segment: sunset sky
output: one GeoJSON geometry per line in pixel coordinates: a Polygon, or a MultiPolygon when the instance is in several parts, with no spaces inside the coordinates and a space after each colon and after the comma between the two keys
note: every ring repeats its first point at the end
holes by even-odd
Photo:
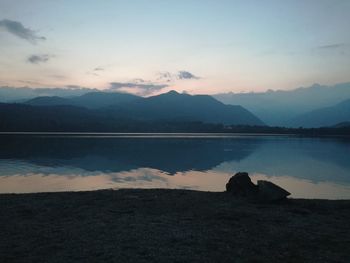
{"type": "Polygon", "coordinates": [[[350,81],[350,0],[313,0],[257,1],[172,0],[85,1],[71,0],[0,0],[0,86],[59,87],[73,85],[94,88],[110,88],[146,95],[162,92],[172,89],[194,93],[203,93],[263,91],[269,89],[290,89],[315,83],[328,84],[350,81]]]}

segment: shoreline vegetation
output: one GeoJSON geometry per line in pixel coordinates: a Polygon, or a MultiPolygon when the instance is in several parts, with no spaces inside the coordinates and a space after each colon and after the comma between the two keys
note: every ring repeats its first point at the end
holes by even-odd
{"type": "Polygon", "coordinates": [[[350,200],[323,200],[289,199],[278,202],[266,203],[238,198],[226,192],[206,192],[187,190],[153,189],[123,189],[119,190],[104,190],[84,192],[67,192],[24,194],[0,194],[0,262],[92,262],[96,261],[111,262],[349,262],[350,232],[350,200]]]}

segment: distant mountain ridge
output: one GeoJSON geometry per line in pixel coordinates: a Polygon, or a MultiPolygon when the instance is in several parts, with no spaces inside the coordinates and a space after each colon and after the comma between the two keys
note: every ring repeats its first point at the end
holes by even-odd
{"type": "Polygon", "coordinates": [[[96,109],[110,106],[116,104],[121,104],[130,102],[136,100],[141,99],[142,98],[135,95],[125,93],[121,93],[113,92],[115,93],[108,92],[110,93],[104,92],[90,92],[85,94],[78,96],[70,98],[65,98],[54,96],[37,97],[24,102],[26,104],[34,106],[48,106],[67,105],[83,107],[90,109],[96,109]]]}
{"type": "Polygon", "coordinates": [[[72,105],[71,101],[69,99],[56,96],[40,96],[42,97],[37,97],[23,102],[23,104],[25,104],[35,106],[48,106],[67,105],[72,105]]]}
{"type": "MultiPolygon", "coordinates": [[[[116,110],[125,116],[129,116],[135,119],[144,120],[169,120],[186,121],[190,120],[195,121],[200,121],[206,123],[217,123],[241,125],[264,125],[264,123],[251,113],[242,107],[238,106],[226,105],[220,102],[208,95],[195,95],[181,94],[171,90],[170,92],[159,95],[132,101],[128,104],[124,104],[124,107],[117,106],[116,110]]],[[[109,107],[110,111],[114,109],[113,107],[109,107]]]]}
{"type": "Polygon", "coordinates": [[[40,88],[20,87],[16,87],[0,86],[0,102],[4,103],[21,102],[38,97],[43,97],[45,96],[50,97],[54,96],[63,97],[71,97],[80,96],[87,93],[92,92],[96,92],[100,90],[90,88],[78,87],[74,86],[70,86],[63,88],[40,88]]]}
{"type": "Polygon", "coordinates": [[[337,123],[337,124],[332,127],[336,128],[349,128],[350,126],[350,121],[346,122],[337,123]]]}
{"type": "MultiPolygon", "coordinates": [[[[79,130],[87,131],[91,130],[96,131],[119,131],[142,130],[143,125],[150,126],[147,123],[157,122],[160,127],[169,129],[161,125],[171,122],[186,123],[194,123],[236,125],[243,125],[264,126],[263,122],[241,106],[226,105],[207,95],[196,95],[180,94],[174,91],[151,97],[145,98],[123,93],[112,93],[94,92],[71,98],[51,97],[40,97],[29,100],[24,103],[11,103],[13,104],[0,103],[0,130],[28,130],[33,131],[33,129],[74,131],[79,130]]],[[[152,127],[147,127],[147,130],[152,130],[152,127]]]]}
{"type": "Polygon", "coordinates": [[[281,126],[285,126],[289,127],[294,125],[294,119],[300,115],[311,111],[326,107],[330,107],[346,99],[350,98],[350,83],[343,83],[330,86],[316,84],[310,87],[300,88],[292,90],[281,90],[256,93],[226,93],[213,95],[213,97],[226,104],[238,104],[249,110],[268,125],[281,126]]]}
{"type": "Polygon", "coordinates": [[[0,87],[0,102],[6,102],[13,101],[34,106],[64,106],[62,105],[81,107],[97,111],[96,113],[113,118],[130,118],[143,121],[165,120],[178,121],[197,121],[209,123],[219,123],[241,125],[265,125],[287,127],[315,127],[332,125],[349,121],[347,109],[339,106],[336,116],[332,118],[332,114],[323,112],[325,108],[332,108],[343,101],[350,98],[350,83],[343,83],[330,86],[316,84],[312,86],[285,91],[281,90],[256,93],[235,93],[217,94],[212,96],[180,94],[174,91],[146,98],[126,93],[120,93],[110,90],[101,91],[94,89],[77,87],[67,88],[20,88],[0,87]],[[320,119],[327,117],[327,122],[320,119]],[[321,114],[327,114],[322,117],[316,115],[321,114]]]}
{"type": "Polygon", "coordinates": [[[302,127],[309,128],[314,127],[319,128],[317,127],[335,126],[337,125],[341,127],[341,122],[346,128],[345,124],[350,122],[350,98],[342,102],[330,107],[327,107],[308,112],[297,117],[292,121],[292,126],[297,127],[301,126],[302,127]]]}

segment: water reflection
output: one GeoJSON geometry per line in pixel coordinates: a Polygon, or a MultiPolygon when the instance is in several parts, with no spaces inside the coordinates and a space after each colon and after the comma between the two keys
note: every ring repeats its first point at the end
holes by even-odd
{"type": "Polygon", "coordinates": [[[221,171],[238,170],[246,171],[264,174],[270,176],[289,176],[297,178],[310,180],[313,182],[321,182],[326,181],[342,183],[350,183],[350,140],[345,140],[321,138],[282,138],[268,138],[262,139],[262,146],[241,162],[237,162],[233,160],[229,162],[222,162],[216,169],[221,171]]]}
{"type": "Polygon", "coordinates": [[[208,170],[216,166],[225,161],[229,161],[234,160],[239,161],[245,158],[253,152],[260,144],[261,140],[254,138],[241,138],[234,140],[225,138],[221,139],[213,138],[120,138],[111,137],[109,138],[63,137],[31,137],[23,136],[21,137],[9,137],[1,142],[0,159],[20,160],[31,164],[33,169],[40,169],[44,166],[50,167],[66,167],[70,169],[78,168],[90,172],[96,171],[105,172],[121,172],[144,167],[158,169],[170,174],[191,170],[204,171],[208,170]]]}
{"type": "Polygon", "coordinates": [[[294,197],[319,198],[350,198],[350,141],[345,139],[318,139],[285,137],[237,136],[231,138],[221,137],[156,138],[95,137],[13,136],[0,136],[0,192],[28,192],[100,189],[105,188],[129,188],[140,187],[181,188],[214,191],[223,191],[228,178],[236,171],[248,171],[255,181],[259,178],[267,179],[277,183],[292,192],[294,197]]]}

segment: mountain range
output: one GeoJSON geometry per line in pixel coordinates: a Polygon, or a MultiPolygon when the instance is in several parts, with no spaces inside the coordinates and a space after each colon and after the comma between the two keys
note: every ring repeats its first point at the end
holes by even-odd
{"type": "Polygon", "coordinates": [[[159,95],[146,98],[128,94],[120,93],[93,92],[70,98],[65,98],[54,96],[39,97],[20,103],[0,103],[0,130],[33,130],[84,131],[90,130],[97,131],[130,131],[130,127],[149,125],[144,123],[157,122],[167,123],[170,122],[176,122],[180,123],[189,122],[195,122],[215,124],[236,125],[246,125],[263,126],[264,123],[247,110],[240,106],[226,105],[207,95],[195,95],[181,94],[171,90],[170,92],[159,95]]]}
{"type": "MultiPolygon", "coordinates": [[[[280,90],[274,91],[270,90],[266,92],[254,93],[225,93],[213,95],[218,100],[226,104],[237,104],[243,106],[254,114],[268,125],[276,126],[297,127],[306,125],[308,127],[312,126],[306,123],[305,123],[303,115],[310,113],[316,110],[329,107],[333,107],[345,100],[350,98],[350,83],[342,83],[330,86],[315,84],[309,87],[304,87],[292,90],[280,90]]],[[[318,118],[328,118],[328,120],[324,122],[324,124],[333,123],[333,120],[340,120],[337,116],[333,116],[330,114],[326,116],[318,116],[318,118]]],[[[343,114],[344,119],[340,121],[350,121],[350,115],[343,114]]],[[[316,112],[311,115],[315,116],[316,112]]]]}
{"type": "Polygon", "coordinates": [[[334,106],[322,108],[308,112],[297,117],[291,121],[292,126],[298,126],[307,128],[318,127],[328,127],[333,126],[344,127],[347,122],[343,122],[346,120],[350,120],[350,99],[345,100],[339,103],[334,106]]]}
{"type": "MultiPolygon", "coordinates": [[[[48,107],[57,106],[57,112],[63,111],[67,106],[78,114],[84,113],[88,121],[107,118],[103,123],[108,123],[113,119],[119,121],[140,121],[144,122],[155,121],[219,123],[227,125],[264,125],[294,128],[303,127],[307,128],[318,127],[336,127],[340,123],[350,122],[350,116],[348,107],[350,96],[350,83],[343,83],[330,86],[315,84],[309,87],[304,87],[291,90],[281,90],[256,93],[230,93],[216,94],[211,96],[205,95],[191,95],[183,93],[180,94],[174,91],[146,98],[126,93],[119,93],[109,89],[101,91],[94,89],[78,87],[54,88],[20,88],[0,87],[0,103],[18,103],[10,109],[21,108],[20,104],[36,107],[48,107]]],[[[27,112],[33,112],[39,109],[32,109],[27,112]]],[[[47,114],[53,109],[47,109],[47,114]]],[[[10,110],[7,105],[6,111],[10,110]]]]}
{"type": "Polygon", "coordinates": [[[87,93],[92,92],[99,91],[96,89],[87,88],[76,86],[71,86],[73,85],[62,88],[40,88],[22,87],[18,87],[0,86],[0,102],[5,103],[21,102],[38,97],[48,96],[71,97],[80,96],[87,93]]]}
{"type": "Polygon", "coordinates": [[[109,92],[90,92],[79,96],[73,97],[46,96],[38,97],[22,102],[22,103],[34,106],[50,106],[67,105],[87,108],[90,109],[95,109],[102,108],[110,106],[115,106],[142,99],[142,97],[137,96],[130,94],[125,93],[109,92]]]}

